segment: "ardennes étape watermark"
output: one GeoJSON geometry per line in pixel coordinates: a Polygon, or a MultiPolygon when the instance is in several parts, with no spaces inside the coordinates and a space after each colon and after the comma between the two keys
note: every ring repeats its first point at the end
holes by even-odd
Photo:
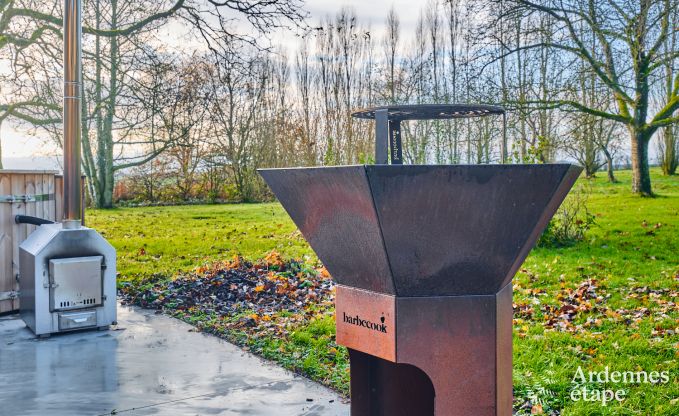
{"type": "Polygon", "coordinates": [[[576,401],[601,402],[602,407],[613,401],[621,402],[625,400],[627,394],[627,390],[623,388],[611,389],[591,387],[592,384],[606,384],[610,383],[619,384],[640,384],[644,383],[661,384],[669,383],[670,375],[669,371],[653,371],[649,372],[643,371],[611,371],[607,365],[603,371],[591,371],[585,372],[579,365],[571,382],[573,386],[570,395],[571,400],[576,401]]]}

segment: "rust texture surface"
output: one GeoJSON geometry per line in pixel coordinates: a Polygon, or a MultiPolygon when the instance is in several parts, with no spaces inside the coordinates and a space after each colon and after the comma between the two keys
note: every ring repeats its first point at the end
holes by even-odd
{"type": "Polygon", "coordinates": [[[337,298],[337,342],[349,348],[351,365],[352,416],[374,416],[379,415],[402,416],[412,415],[481,416],[512,416],[512,287],[510,283],[495,295],[424,297],[395,297],[339,286],[337,298]],[[384,305],[395,308],[395,321],[396,337],[383,344],[384,339],[366,336],[364,331],[342,321],[345,314],[379,315],[384,309],[384,305]]]}
{"type": "Polygon", "coordinates": [[[497,373],[496,380],[497,386],[496,399],[498,414],[509,414],[503,413],[503,409],[511,409],[513,396],[512,357],[512,321],[513,315],[512,296],[513,290],[511,282],[496,295],[496,314],[497,318],[496,349],[496,363],[497,373]]]}
{"type": "Polygon", "coordinates": [[[411,415],[470,416],[512,416],[512,278],[581,172],[581,168],[567,164],[531,165],[379,165],[265,170],[261,173],[337,283],[336,316],[337,342],[349,348],[351,367],[352,416],[411,415]]]}
{"type": "Polygon", "coordinates": [[[337,285],[336,302],[336,339],[337,343],[346,347],[390,361],[396,361],[396,302],[395,297],[378,293],[337,285]]]}
{"type": "Polygon", "coordinates": [[[512,320],[511,285],[507,285],[498,295],[397,298],[397,362],[414,365],[428,375],[435,389],[435,415],[458,416],[512,416],[512,380],[511,331],[507,337],[507,328],[511,329],[512,320]]]}
{"type": "Polygon", "coordinates": [[[384,249],[378,222],[367,180],[364,166],[345,166],[338,167],[260,170],[260,173],[309,243],[337,282],[350,286],[385,293],[394,293],[388,261],[384,249]]]}
{"type": "Polygon", "coordinates": [[[536,165],[380,165],[260,170],[262,175],[326,267],[339,284],[402,296],[434,296],[495,294],[509,282],[574,182],[581,169],[568,164],[536,165]]]}
{"type": "Polygon", "coordinates": [[[522,262],[572,184],[565,181],[572,165],[556,164],[552,165],[479,165],[457,166],[367,166],[366,170],[377,212],[397,294],[401,296],[427,296],[495,294],[510,281],[516,270],[513,266],[522,262]]]}

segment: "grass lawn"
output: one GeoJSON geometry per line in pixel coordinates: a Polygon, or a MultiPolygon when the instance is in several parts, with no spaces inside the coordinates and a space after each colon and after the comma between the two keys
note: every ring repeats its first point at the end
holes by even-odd
{"type": "Polygon", "coordinates": [[[134,281],[157,275],[169,277],[177,273],[190,271],[198,266],[220,260],[229,259],[237,255],[252,260],[262,258],[275,249],[287,258],[303,258],[313,262],[318,260],[315,255],[280,205],[276,203],[259,204],[195,205],[162,207],[120,208],[109,210],[88,210],[86,222],[101,232],[117,249],[119,280],[134,281]]]}
{"type": "MultiPolygon", "coordinates": [[[[592,189],[587,206],[596,217],[596,223],[581,242],[567,247],[534,249],[515,278],[514,373],[515,409],[518,414],[604,415],[679,415],[679,308],[679,177],[666,178],[653,168],[653,184],[657,198],[640,198],[630,194],[630,171],[617,172],[620,183],[608,184],[603,177],[579,183],[592,189]],[[668,371],[670,379],[667,383],[585,383],[585,388],[601,390],[625,390],[625,401],[606,403],[571,400],[571,391],[583,388],[572,383],[579,366],[584,372],[593,371],[668,371]]],[[[275,249],[285,258],[298,258],[315,265],[318,261],[279,204],[257,204],[132,208],[88,212],[88,223],[103,233],[118,249],[120,280],[129,282],[131,290],[147,289],[154,282],[165,282],[176,276],[191,274],[197,267],[231,258],[237,254],[255,262],[275,249]]],[[[187,311],[167,311],[237,342],[243,346],[346,393],[348,386],[346,350],[334,344],[334,328],[331,308],[313,308],[294,321],[284,315],[287,331],[270,336],[215,323],[215,317],[187,311]]],[[[236,322],[242,315],[225,317],[226,322],[236,322]]]]}

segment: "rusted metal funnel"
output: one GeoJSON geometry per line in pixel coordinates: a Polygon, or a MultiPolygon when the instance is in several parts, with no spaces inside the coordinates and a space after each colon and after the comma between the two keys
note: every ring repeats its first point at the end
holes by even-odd
{"type": "Polygon", "coordinates": [[[260,170],[260,173],[334,278],[343,285],[399,296],[435,296],[495,294],[509,282],[578,176],[580,168],[565,164],[543,165],[380,165],[260,170]]]}
{"type": "Polygon", "coordinates": [[[338,284],[336,302],[337,342],[350,348],[352,415],[511,415],[512,409],[512,278],[577,178],[582,168],[567,164],[538,165],[378,165],[260,170],[261,174],[338,284]]]}

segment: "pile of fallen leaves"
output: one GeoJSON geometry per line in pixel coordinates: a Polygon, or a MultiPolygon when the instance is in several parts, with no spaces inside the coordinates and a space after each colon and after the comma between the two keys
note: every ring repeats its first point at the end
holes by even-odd
{"type": "Polygon", "coordinates": [[[605,305],[610,295],[603,293],[597,279],[588,279],[583,281],[575,288],[569,288],[563,281],[560,292],[556,296],[557,305],[542,302],[539,298],[547,296],[547,291],[537,288],[522,288],[518,283],[515,288],[518,293],[529,297],[523,299],[519,298],[513,303],[514,317],[513,322],[518,331],[518,336],[524,338],[529,329],[528,322],[533,321],[538,310],[544,319],[543,324],[545,329],[566,332],[576,332],[582,329],[600,324],[596,317],[610,311],[605,305]],[[578,325],[573,324],[577,316],[587,316],[587,321],[578,325]]]}
{"type": "MultiPolygon", "coordinates": [[[[597,293],[599,286],[596,279],[589,279],[580,283],[578,287],[574,289],[564,287],[557,296],[560,305],[556,307],[549,305],[544,305],[543,310],[546,320],[545,327],[549,329],[553,329],[570,332],[574,332],[582,328],[572,324],[578,314],[585,313],[597,314],[606,298],[597,293]]],[[[589,320],[583,324],[586,327],[592,325],[595,321],[590,322],[589,320]]]]}
{"type": "Polygon", "coordinates": [[[324,268],[316,269],[304,263],[295,261],[284,262],[278,253],[273,252],[260,261],[253,264],[240,258],[199,268],[193,273],[177,277],[172,280],[139,287],[129,285],[121,287],[120,294],[123,303],[161,310],[180,315],[203,317],[204,321],[192,321],[198,328],[211,331],[218,330],[238,329],[250,334],[284,335],[289,328],[306,320],[332,312],[334,296],[334,283],[324,268]]]}
{"type": "MultiPolygon", "coordinates": [[[[612,308],[608,303],[611,296],[597,279],[589,278],[579,283],[575,288],[568,287],[563,279],[560,290],[556,296],[556,303],[543,300],[549,294],[542,289],[524,288],[519,284],[515,284],[515,292],[521,296],[517,296],[513,304],[514,316],[513,322],[519,337],[524,338],[528,332],[530,323],[541,322],[546,330],[551,331],[578,333],[584,329],[596,329],[605,322],[614,323],[621,323],[631,330],[638,330],[641,322],[646,319],[652,319],[657,323],[650,335],[652,339],[675,335],[679,330],[671,321],[671,312],[676,310],[677,306],[676,300],[679,296],[679,292],[671,288],[654,288],[634,286],[621,288],[618,292],[622,298],[628,300],[637,300],[639,304],[630,308],[612,308]]],[[[632,337],[641,337],[636,332],[632,337]]]]}

